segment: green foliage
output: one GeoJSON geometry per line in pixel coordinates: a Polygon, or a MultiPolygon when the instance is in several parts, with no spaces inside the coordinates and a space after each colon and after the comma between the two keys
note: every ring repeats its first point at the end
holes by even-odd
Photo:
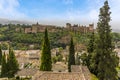
{"type": "Polygon", "coordinates": [[[86,67],[87,63],[87,58],[88,58],[86,53],[83,53],[80,57],[80,58],[82,61],[82,65],[85,65],[86,67]]]}
{"type": "Polygon", "coordinates": [[[4,42],[6,43],[1,43],[2,47],[1,45],[2,50],[7,50],[8,48],[8,43],[4,42]]]}
{"type": "Polygon", "coordinates": [[[7,63],[8,69],[7,67],[8,71],[8,77],[13,77],[15,73],[19,70],[19,65],[16,59],[14,52],[10,46],[9,49],[9,54],[7,59],[7,63]]]}
{"type": "MultiPolygon", "coordinates": [[[[34,47],[32,49],[42,49],[41,45],[42,45],[43,38],[41,38],[45,35],[44,34],[43,32],[35,33],[24,33],[24,28],[31,27],[31,25],[22,25],[16,24],[18,25],[13,24],[9,24],[7,25],[2,25],[2,27],[0,27],[0,41],[5,42],[9,40],[10,40],[11,44],[10,44],[14,50],[26,50],[31,49],[29,46],[30,45],[34,45],[34,47]],[[17,33],[16,29],[20,29],[19,30],[17,33]]],[[[91,33],[86,33],[86,34],[71,32],[67,30],[64,28],[56,28],[57,32],[50,32],[49,35],[50,40],[51,44],[50,43],[51,47],[51,48],[55,48],[60,47],[64,48],[70,43],[66,43],[63,41],[62,40],[63,37],[68,36],[68,34],[71,34],[73,36],[74,40],[74,44],[81,43],[79,44],[84,44],[86,47],[88,44],[89,38],[89,34],[91,33]]],[[[113,39],[114,41],[118,40],[116,41],[120,40],[120,34],[116,33],[113,33],[113,37],[114,35],[113,39]]],[[[6,44],[1,43],[4,45],[2,45],[2,49],[7,50],[7,48],[6,44]]]]}
{"type": "Polygon", "coordinates": [[[93,74],[91,74],[91,80],[98,80],[98,78],[93,74]]]}
{"type": "Polygon", "coordinates": [[[41,62],[40,66],[40,70],[43,71],[51,71],[52,65],[51,57],[50,44],[48,37],[48,33],[46,28],[45,33],[44,39],[42,52],[41,57],[41,61],[39,62],[41,62]]]}
{"type": "Polygon", "coordinates": [[[8,68],[6,61],[6,56],[5,53],[2,57],[1,70],[1,77],[7,77],[7,66],[8,68]]]}
{"type": "Polygon", "coordinates": [[[63,56],[61,54],[57,54],[59,55],[52,57],[52,62],[55,63],[59,61],[62,61],[63,56]]]}
{"type": "Polygon", "coordinates": [[[90,35],[90,39],[88,44],[87,51],[88,53],[92,53],[94,50],[94,32],[90,35]]]}
{"type": "Polygon", "coordinates": [[[113,39],[115,42],[120,41],[120,33],[113,32],[112,35],[113,35],[113,39]]]}
{"type": "Polygon", "coordinates": [[[71,38],[70,44],[69,51],[68,64],[68,71],[71,72],[71,65],[75,65],[75,51],[74,47],[73,38],[71,38]]]}
{"type": "Polygon", "coordinates": [[[60,54],[56,57],[58,57],[58,61],[62,61],[63,56],[60,54]]]}
{"type": "Polygon", "coordinates": [[[32,63],[28,63],[24,65],[24,68],[28,68],[32,66],[32,63]]]}
{"type": "MultiPolygon", "coordinates": [[[[2,25],[2,27],[0,27],[0,41],[5,41],[3,42],[10,40],[12,48],[16,50],[20,50],[31,49],[29,46],[29,45],[33,45],[36,46],[32,49],[42,49],[41,47],[43,39],[42,36],[43,38],[44,34],[43,32],[35,33],[24,33],[24,28],[31,27],[30,25],[18,25],[11,24],[7,25],[2,25]],[[21,30],[17,32],[16,30],[17,28],[21,30]]],[[[70,33],[67,29],[58,27],[58,28],[56,27],[57,32],[50,32],[49,35],[50,40],[51,44],[50,43],[51,47],[51,48],[55,48],[60,47],[64,48],[70,43],[66,43],[63,41],[62,40],[63,37],[68,36],[68,34],[72,34],[74,39],[74,43],[77,44],[75,43],[79,43],[87,45],[89,38],[88,40],[89,33],[85,34],[71,32],[70,33]]],[[[6,45],[3,45],[2,47],[7,50],[6,45]]]]}
{"type": "Polygon", "coordinates": [[[92,63],[92,57],[94,54],[95,45],[95,41],[93,40],[95,40],[94,36],[95,38],[94,33],[94,31],[90,36],[90,38],[87,49],[88,55],[87,54],[86,64],[90,71],[93,72],[94,70],[93,71],[91,67],[92,63]]]}
{"type": "Polygon", "coordinates": [[[52,57],[52,63],[54,63],[54,65],[57,61],[57,57],[55,56],[56,57],[52,57]]]}
{"type": "Polygon", "coordinates": [[[103,7],[101,9],[100,7],[100,12],[98,26],[97,31],[98,29],[98,37],[96,41],[96,47],[95,52],[93,56],[93,61],[92,59],[93,63],[92,65],[94,72],[95,70],[94,74],[98,77],[99,80],[118,80],[116,68],[118,65],[118,58],[117,56],[113,51],[112,39],[110,26],[109,23],[111,19],[110,20],[110,16],[111,12],[109,10],[110,8],[108,4],[108,1],[106,0],[103,7]]]}
{"type": "Polygon", "coordinates": [[[78,52],[75,59],[75,64],[78,65],[80,65],[80,55],[79,57],[78,52]]]}
{"type": "Polygon", "coordinates": [[[2,48],[0,43],[0,66],[2,62],[2,48]]]}

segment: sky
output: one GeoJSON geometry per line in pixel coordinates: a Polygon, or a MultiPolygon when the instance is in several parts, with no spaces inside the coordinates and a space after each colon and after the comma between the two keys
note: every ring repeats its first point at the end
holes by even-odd
{"type": "MultiPolygon", "coordinates": [[[[103,5],[105,0],[0,0],[0,18],[14,20],[23,20],[35,22],[39,22],[41,24],[51,24],[56,25],[63,26],[68,22],[73,24],[88,25],[92,23],[96,24],[98,21],[99,10],[103,5]]],[[[110,8],[111,13],[112,11],[111,18],[112,19],[110,23],[113,29],[120,29],[119,25],[120,25],[120,6],[120,0],[108,0],[110,8]]]]}

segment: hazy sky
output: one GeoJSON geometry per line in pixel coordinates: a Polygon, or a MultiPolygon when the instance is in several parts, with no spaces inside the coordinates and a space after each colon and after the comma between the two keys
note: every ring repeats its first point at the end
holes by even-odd
{"type": "MultiPolygon", "coordinates": [[[[98,20],[99,10],[99,8],[103,6],[105,0],[0,0],[0,18],[2,18],[14,20],[26,20],[33,21],[37,22],[37,21],[42,24],[50,24],[61,25],[65,25],[66,22],[75,23],[75,24],[77,23],[83,25],[88,25],[90,23],[94,23],[96,24],[98,20]]],[[[111,15],[112,20],[111,22],[112,28],[116,29],[120,29],[119,24],[120,26],[120,0],[108,0],[110,5],[112,14],[111,15]]]]}

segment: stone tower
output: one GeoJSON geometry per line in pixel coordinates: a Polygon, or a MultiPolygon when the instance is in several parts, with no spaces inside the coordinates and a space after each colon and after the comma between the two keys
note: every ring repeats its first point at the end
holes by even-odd
{"type": "Polygon", "coordinates": [[[94,31],[94,24],[89,24],[89,31],[92,32],[94,31]]]}
{"type": "Polygon", "coordinates": [[[66,23],[66,28],[71,29],[71,24],[70,23],[66,23]]]}

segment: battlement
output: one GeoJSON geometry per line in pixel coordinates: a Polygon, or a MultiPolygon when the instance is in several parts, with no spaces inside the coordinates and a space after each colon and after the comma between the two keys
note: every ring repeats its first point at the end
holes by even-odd
{"type": "Polygon", "coordinates": [[[77,24],[74,24],[73,27],[70,23],[66,23],[66,28],[71,31],[79,32],[83,33],[94,32],[94,24],[89,24],[89,26],[82,26],[84,25],[81,26],[77,24]]]}
{"type": "Polygon", "coordinates": [[[37,21],[37,24],[33,24],[32,27],[28,28],[25,28],[25,33],[33,33],[44,32],[45,30],[45,28],[47,28],[49,32],[55,32],[55,28],[57,28],[53,25],[45,25],[39,24],[37,21]]]}
{"type": "MultiPolygon", "coordinates": [[[[16,28],[16,31],[19,32],[21,30],[25,31],[23,32],[26,33],[35,33],[44,32],[45,30],[45,28],[47,28],[49,32],[56,32],[60,29],[56,26],[52,25],[45,25],[37,23],[35,24],[34,24],[31,26],[26,27],[22,29],[23,28],[16,28]]],[[[76,24],[72,25],[70,23],[66,23],[66,27],[65,28],[61,27],[64,29],[68,29],[67,30],[76,32],[85,33],[94,32],[94,24],[89,24],[89,26],[85,26],[76,24]]]]}

